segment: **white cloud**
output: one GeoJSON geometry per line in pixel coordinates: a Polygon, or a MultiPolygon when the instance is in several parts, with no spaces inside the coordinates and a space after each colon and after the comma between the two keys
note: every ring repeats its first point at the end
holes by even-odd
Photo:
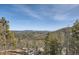
{"type": "Polygon", "coordinates": [[[28,15],[33,17],[37,19],[41,19],[40,20],[42,19],[40,15],[39,15],[28,7],[29,6],[21,5],[12,5],[14,6],[18,8],[19,8],[20,11],[24,12],[24,14],[28,14],[28,15]]]}
{"type": "Polygon", "coordinates": [[[68,20],[68,18],[70,14],[71,11],[75,8],[79,6],[79,5],[75,4],[77,5],[69,5],[65,4],[67,5],[60,5],[55,7],[55,8],[51,11],[54,12],[53,19],[54,17],[54,20],[62,21],[63,20],[68,20]]]}
{"type": "Polygon", "coordinates": [[[18,8],[19,8],[20,12],[21,10],[25,15],[29,14],[28,15],[33,17],[37,19],[41,19],[39,20],[44,19],[45,19],[45,17],[49,18],[49,19],[62,20],[66,20],[67,19],[69,15],[71,10],[72,10],[78,6],[79,6],[79,5],[75,4],[71,5],[67,4],[63,5],[39,5],[38,8],[39,6],[39,11],[38,12],[29,8],[27,5],[13,5],[18,8]],[[50,8],[50,6],[51,6],[51,7],[50,8]]]}
{"type": "Polygon", "coordinates": [[[56,20],[63,21],[61,20],[66,20],[67,18],[67,16],[65,15],[55,15],[54,18],[56,20]]]}

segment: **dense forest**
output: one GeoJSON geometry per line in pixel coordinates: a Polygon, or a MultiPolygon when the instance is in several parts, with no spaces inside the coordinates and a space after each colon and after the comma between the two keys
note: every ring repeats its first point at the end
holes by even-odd
{"type": "Polygon", "coordinates": [[[11,54],[13,53],[18,54],[33,55],[31,54],[38,55],[78,55],[79,53],[79,22],[77,19],[76,21],[73,25],[72,27],[67,27],[59,30],[53,31],[49,32],[51,31],[34,31],[30,30],[20,31],[13,31],[9,30],[9,24],[8,26],[9,21],[6,20],[5,17],[2,17],[2,19],[0,19],[0,52],[1,50],[0,54],[11,54]],[[18,50],[19,52],[16,51],[18,50]],[[1,52],[3,51],[4,53],[1,52]]]}

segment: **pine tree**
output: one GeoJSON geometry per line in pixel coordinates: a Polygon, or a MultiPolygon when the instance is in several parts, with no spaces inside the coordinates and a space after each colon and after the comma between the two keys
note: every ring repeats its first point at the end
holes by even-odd
{"type": "Polygon", "coordinates": [[[4,16],[3,18],[2,16],[2,20],[1,20],[3,24],[2,27],[3,32],[2,30],[2,35],[3,39],[2,37],[3,41],[3,47],[5,51],[5,55],[6,54],[7,44],[6,33],[6,27],[5,26],[7,23],[4,16]]]}
{"type": "Polygon", "coordinates": [[[79,20],[76,20],[76,21],[73,26],[72,29],[72,39],[70,41],[70,47],[72,54],[79,54],[79,20]]]}
{"type": "Polygon", "coordinates": [[[3,46],[5,50],[8,49],[8,45],[10,49],[11,45],[12,47],[16,48],[16,40],[14,34],[14,33],[9,30],[9,24],[8,23],[10,22],[6,21],[5,17],[2,17],[1,21],[3,25],[2,26],[2,31],[0,31],[0,34],[2,34],[3,46]]]}
{"type": "Polygon", "coordinates": [[[49,35],[51,33],[48,33],[44,41],[45,45],[44,50],[45,50],[44,54],[48,54],[49,52],[49,47],[48,49],[49,45],[49,39],[48,41],[49,35]]]}
{"type": "Polygon", "coordinates": [[[54,37],[50,34],[52,33],[48,33],[48,34],[45,40],[45,54],[47,54],[56,55],[58,51],[59,45],[58,40],[56,38],[52,38],[54,37]]]}

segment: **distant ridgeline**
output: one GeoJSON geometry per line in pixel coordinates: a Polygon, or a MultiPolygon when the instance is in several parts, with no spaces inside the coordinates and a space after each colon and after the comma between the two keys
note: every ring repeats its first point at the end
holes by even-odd
{"type": "Polygon", "coordinates": [[[46,31],[10,31],[9,28],[9,24],[8,26],[9,21],[7,21],[3,16],[0,20],[0,50],[4,50],[13,49],[19,48],[17,49],[22,48],[38,48],[44,46],[44,40],[48,32],[46,31]]]}
{"type": "Polygon", "coordinates": [[[48,54],[55,55],[60,54],[58,55],[62,54],[60,55],[64,54],[68,55],[73,54],[71,55],[75,54],[74,55],[78,54],[79,56],[79,21],[78,20],[74,23],[72,27],[69,27],[65,28],[55,31],[51,32],[45,31],[10,31],[9,28],[9,24],[8,26],[9,21],[6,21],[6,20],[3,16],[0,20],[0,50],[17,49],[16,48],[20,49],[18,48],[32,48],[36,50],[38,50],[38,48],[43,48],[44,50],[43,54],[47,54],[48,56],[48,54]]]}
{"type": "Polygon", "coordinates": [[[14,35],[9,29],[9,25],[8,24],[9,22],[4,19],[6,18],[2,17],[0,20],[0,50],[4,49],[2,50],[7,49],[13,49],[14,46],[15,48],[15,44],[16,44],[14,35]]]}
{"type": "Polygon", "coordinates": [[[79,20],[76,20],[76,21],[73,25],[72,27],[69,27],[61,29],[57,31],[51,32],[48,33],[48,35],[45,40],[45,54],[57,55],[57,54],[61,55],[59,54],[64,55],[79,55],[79,20]]]}

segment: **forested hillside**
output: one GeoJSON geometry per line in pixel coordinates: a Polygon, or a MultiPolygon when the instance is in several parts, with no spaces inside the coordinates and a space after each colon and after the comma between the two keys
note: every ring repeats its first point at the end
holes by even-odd
{"type": "Polygon", "coordinates": [[[49,32],[48,35],[45,40],[45,54],[58,55],[74,55],[79,54],[79,20],[77,20],[73,25],[72,27],[64,28],[60,30],[53,32],[49,32]]]}
{"type": "Polygon", "coordinates": [[[9,21],[6,21],[6,20],[3,16],[2,19],[0,19],[0,54],[11,54],[13,53],[18,54],[33,55],[31,54],[40,55],[75,55],[79,54],[79,20],[78,20],[74,23],[72,27],[68,27],[60,29],[55,31],[50,31],[52,32],[48,31],[34,31],[30,30],[20,31],[10,31],[9,28],[9,24],[8,26],[9,21]],[[19,52],[17,52],[18,50],[16,49],[19,49],[19,52]],[[5,53],[1,53],[2,51],[5,53]]]}
{"type": "MultiPolygon", "coordinates": [[[[17,45],[18,45],[18,48],[33,48],[33,49],[40,48],[42,47],[43,49],[46,49],[47,48],[47,50],[49,50],[49,47],[46,46],[51,46],[51,45],[47,44],[49,41],[52,42],[52,40],[57,40],[58,43],[57,42],[55,46],[58,44],[57,48],[55,49],[56,50],[58,47],[60,51],[56,51],[57,53],[56,54],[63,54],[62,50],[64,49],[64,47],[68,47],[68,42],[69,40],[67,40],[71,38],[71,35],[70,34],[71,34],[71,29],[72,29],[71,27],[64,28],[56,31],[58,31],[48,32],[48,31],[29,31],[27,30],[27,31],[11,31],[15,33],[15,36],[17,38],[18,41],[17,42],[19,43],[17,45]],[[47,40],[49,40],[47,41],[47,40]],[[45,46],[45,45],[47,45],[45,46]]],[[[45,52],[43,52],[43,54],[50,54],[50,52],[48,53],[48,51],[46,52],[46,50],[45,50],[45,52]]],[[[52,46],[52,50],[54,48],[54,46],[52,46]]],[[[50,44],[52,44],[55,43],[56,41],[50,44]]],[[[53,52],[55,52],[54,50],[53,52]]]]}
{"type": "Polygon", "coordinates": [[[31,31],[25,30],[27,31],[11,31],[15,33],[15,37],[17,38],[17,43],[18,47],[17,45],[18,48],[24,48],[22,47],[26,48],[30,48],[43,47],[44,46],[44,42],[43,42],[45,38],[47,35],[48,31],[31,31]]]}

